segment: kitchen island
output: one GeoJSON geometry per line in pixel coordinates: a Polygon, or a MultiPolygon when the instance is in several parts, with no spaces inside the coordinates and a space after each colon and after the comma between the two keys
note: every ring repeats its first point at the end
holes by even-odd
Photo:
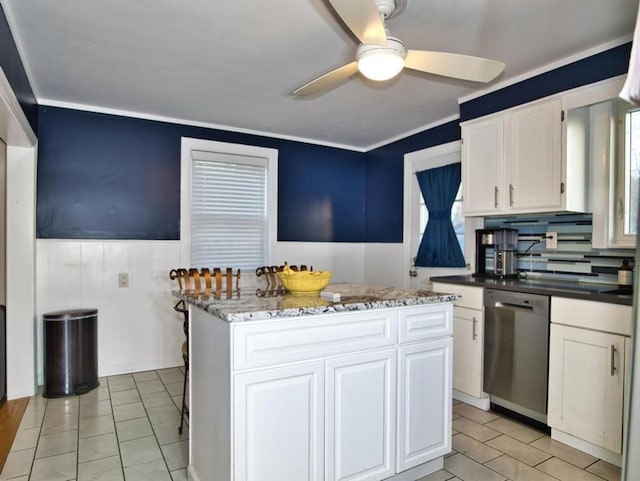
{"type": "Polygon", "coordinates": [[[340,300],[329,300],[316,296],[269,295],[260,298],[253,292],[234,294],[231,299],[217,299],[213,296],[174,292],[190,305],[190,479],[205,481],[258,481],[383,480],[413,481],[442,468],[444,455],[451,450],[451,395],[452,303],[456,295],[349,284],[333,284],[326,290],[340,294],[340,300]]]}

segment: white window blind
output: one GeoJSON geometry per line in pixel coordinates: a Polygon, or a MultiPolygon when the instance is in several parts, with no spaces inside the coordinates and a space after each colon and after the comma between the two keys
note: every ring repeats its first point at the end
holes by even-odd
{"type": "Polygon", "coordinates": [[[258,267],[266,264],[267,240],[267,166],[266,159],[210,152],[192,151],[191,197],[191,265],[195,267],[229,267],[252,271],[258,267]]]}

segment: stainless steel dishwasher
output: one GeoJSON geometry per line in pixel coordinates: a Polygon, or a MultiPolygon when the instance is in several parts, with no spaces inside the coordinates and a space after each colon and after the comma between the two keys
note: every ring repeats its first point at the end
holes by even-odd
{"type": "Polygon", "coordinates": [[[546,424],[548,369],[549,326],[549,296],[498,290],[486,289],[484,296],[485,318],[484,357],[484,391],[491,395],[491,402],[546,424]]]}

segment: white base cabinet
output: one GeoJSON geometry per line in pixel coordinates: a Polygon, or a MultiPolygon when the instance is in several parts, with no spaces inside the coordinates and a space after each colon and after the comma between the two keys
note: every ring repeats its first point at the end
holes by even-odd
{"type": "Polygon", "coordinates": [[[194,480],[239,481],[346,481],[415,480],[441,468],[443,455],[451,451],[452,304],[429,304],[420,306],[232,323],[218,319],[199,309],[191,307],[191,322],[190,475],[194,480]]]}
{"type": "Polygon", "coordinates": [[[234,403],[236,407],[234,418],[234,454],[235,480],[258,480],[296,479],[319,481],[323,479],[324,447],[324,366],[322,362],[303,363],[303,364],[238,374],[234,380],[234,403]]]}
{"type": "Polygon", "coordinates": [[[395,473],[395,467],[393,463],[396,432],[393,428],[395,423],[396,349],[386,349],[381,351],[376,351],[334,358],[327,361],[326,423],[327,425],[326,480],[336,481],[343,480],[364,481],[388,478],[395,473]]]}
{"type": "Polygon", "coordinates": [[[548,422],[550,426],[616,453],[621,453],[622,445],[622,434],[625,337],[618,335],[559,325],[551,325],[550,355],[549,400],[548,422]]]}
{"type": "Polygon", "coordinates": [[[628,341],[632,328],[631,306],[627,306],[580,300],[552,297],[549,363],[548,423],[552,430],[552,438],[571,443],[573,437],[577,442],[572,446],[585,450],[587,446],[589,453],[616,463],[616,457],[610,454],[620,455],[622,451],[623,421],[627,380],[626,367],[628,360],[628,341]]]}
{"type": "Polygon", "coordinates": [[[425,342],[401,346],[399,352],[398,421],[397,472],[401,472],[446,454],[451,450],[451,354],[452,346],[451,339],[443,339],[435,341],[425,342]],[[424,382],[430,379],[434,382],[424,382]]]}
{"type": "Polygon", "coordinates": [[[483,361],[484,325],[483,288],[434,282],[433,291],[458,294],[460,298],[454,302],[453,315],[453,383],[454,397],[458,397],[463,401],[485,410],[489,410],[489,398],[483,391],[483,361]]]}
{"type": "Polygon", "coordinates": [[[484,326],[483,311],[461,307],[454,307],[454,330],[453,385],[454,389],[476,398],[483,398],[483,350],[484,326]]]}

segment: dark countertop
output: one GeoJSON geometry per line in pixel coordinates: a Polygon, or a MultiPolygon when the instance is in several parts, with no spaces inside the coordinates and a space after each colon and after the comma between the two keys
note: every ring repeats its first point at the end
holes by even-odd
{"type": "Polygon", "coordinates": [[[431,277],[431,281],[436,282],[480,287],[512,291],[524,292],[600,302],[627,305],[633,305],[633,295],[625,293],[619,294],[606,292],[617,289],[617,286],[608,284],[594,284],[566,281],[538,279],[507,279],[475,277],[470,275],[464,276],[449,276],[431,277]]]}

